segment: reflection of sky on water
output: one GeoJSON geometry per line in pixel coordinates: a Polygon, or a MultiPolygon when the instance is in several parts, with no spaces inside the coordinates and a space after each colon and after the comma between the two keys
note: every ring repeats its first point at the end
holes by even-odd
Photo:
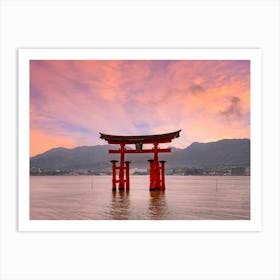
{"type": "Polygon", "coordinates": [[[161,191],[152,191],[151,193],[150,191],[150,196],[148,212],[148,218],[151,219],[163,219],[166,214],[167,214],[168,210],[168,209],[165,196],[165,192],[161,191]]]}
{"type": "Polygon", "coordinates": [[[121,192],[112,192],[111,180],[111,176],[94,176],[94,178],[87,176],[32,176],[30,179],[30,219],[35,220],[108,220],[112,219],[117,220],[156,220],[160,219],[165,220],[182,220],[186,219],[193,220],[239,220],[250,219],[250,177],[246,176],[237,177],[231,176],[214,177],[202,176],[166,176],[166,182],[167,188],[164,192],[156,191],[150,192],[148,184],[149,176],[132,176],[131,189],[129,193],[125,191],[121,192]],[[218,187],[216,192],[216,182],[218,179],[218,187]]]}
{"type": "MultiPolygon", "coordinates": [[[[124,220],[131,219],[135,210],[131,203],[130,199],[129,192],[125,191],[112,191],[112,197],[111,202],[109,206],[109,219],[124,220]]],[[[164,219],[167,215],[169,211],[168,210],[165,193],[161,191],[153,191],[149,193],[149,198],[146,210],[147,217],[143,219],[152,219],[156,220],[160,219],[164,219]]]]}
{"type": "Polygon", "coordinates": [[[119,220],[122,219],[128,219],[130,211],[129,210],[130,203],[129,198],[129,192],[127,191],[113,191],[112,194],[112,198],[110,206],[110,218],[113,219],[119,220]]]}

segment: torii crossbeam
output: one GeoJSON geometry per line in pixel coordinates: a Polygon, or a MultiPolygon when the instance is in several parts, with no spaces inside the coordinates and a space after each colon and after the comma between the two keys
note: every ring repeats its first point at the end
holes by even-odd
{"type": "Polygon", "coordinates": [[[114,192],[117,188],[117,183],[119,184],[118,186],[119,190],[129,190],[130,186],[129,177],[129,166],[130,162],[125,160],[125,154],[132,153],[154,153],[154,159],[149,160],[150,166],[150,191],[159,190],[165,190],[165,171],[164,167],[165,161],[158,161],[158,153],[165,152],[171,152],[171,148],[164,148],[162,149],[157,146],[161,143],[167,143],[180,136],[180,130],[174,132],[163,134],[151,135],[129,136],[107,135],[109,134],[100,133],[100,138],[106,140],[110,144],[119,144],[121,149],[115,150],[109,150],[109,153],[120,153],[120,163],[117,167],[117,161],[112,159],[112,189],[114,192]],[[135,144],[135,150],[127,149],[125,147],[126,144],[135,144]],[[153,144],[153,149],[143,149],[143,144],[153,144]],[[119,170],[119,177],[117,180],[117,170],[119,170]]]}

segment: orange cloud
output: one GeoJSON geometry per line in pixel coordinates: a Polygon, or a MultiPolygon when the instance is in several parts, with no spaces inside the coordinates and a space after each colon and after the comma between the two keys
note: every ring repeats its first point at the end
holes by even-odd
{"type": "Polygon", "coordinates": [[[182,129],[182,136],[174,141],[174,145],[184,147],[194,141],[211,141],[223,138],[239,138],[250,137],[250,63],[246,61],[119,61],[56,61],[31,61],[30,98],[31,155],[58,146],[69,147],[84,145],[104,144],[99,138],[99,131],[118,134],[143,134],[168,132],[182,129]]]}
{"type": "Polygon", "coordinates": [[[31,129],[30,132],[30,156],[34,156],[36,155],[44,152],[55,147],[59,147],[72,148],[76,146],[76,144],[73,140],[66,137],[58,137],[54,135],[48,135],[41,131],[31,129]]]}

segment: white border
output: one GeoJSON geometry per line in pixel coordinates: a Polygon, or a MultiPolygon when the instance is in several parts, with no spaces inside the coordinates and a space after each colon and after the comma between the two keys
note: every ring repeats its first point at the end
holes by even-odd
{"type": "Polygon", "coordinates": [[[19,194],[18,221],[18,230],[21,231],[261,231],[262,227],[262,185],[262,160],[261,156],[262,146],[262,114],[261,110],[262,98],[262,80],[261,49],[18,49],[18,70],[19,82],[18,86],[19,106],[18,120],[19,126],[19,149],[18,166],[19,170],[18,189],[19,194]],[[29,60],[43,59],[64,60],[71,59],[75,60],[90,59],[152,59],[219,60],[251,60],[251,220],[212,220],[208,221],[202,220],[139,221],[129,220],[130,221],[76,220],[42,220],[38,221],[29,219],[29,132],[29,89],[29,60]]]}

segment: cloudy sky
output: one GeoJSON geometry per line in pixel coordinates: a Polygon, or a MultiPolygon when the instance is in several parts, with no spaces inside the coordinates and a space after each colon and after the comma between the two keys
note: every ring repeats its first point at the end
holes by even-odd
{"type": "Polygon", "coordinates": [[[250,61],[246,60],[132,60],[67,60],[32,60],[30,64],[30,154],[33,156],[55,147],[63,147],[70,148],[83,145],[107,144],[99,138],[99,132],[121,135],[134,135],[166,133],[182,129],[180,138],[174,140],[171,145],[184,148],[193,142],[207,142],[227,138],[250,138],[250,61]]]}

